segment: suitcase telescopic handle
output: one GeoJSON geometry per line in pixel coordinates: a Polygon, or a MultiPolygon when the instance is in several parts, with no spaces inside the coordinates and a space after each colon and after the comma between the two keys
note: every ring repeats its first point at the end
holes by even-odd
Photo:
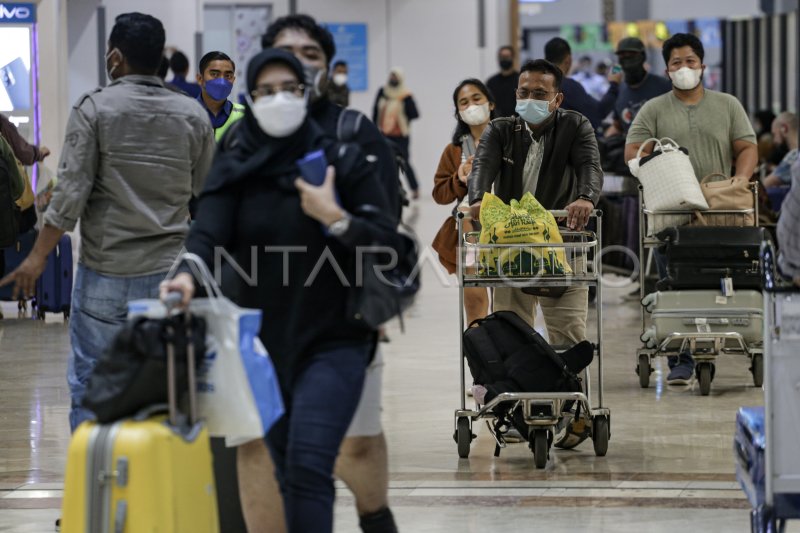
{"type": "MultiPolygon", "coordinates": [[[[169,414],[170,424],[177,428],[178,422],[178,400],[175,344],[174,340],[175,332],[173,326],[168,326],[167,330],[169,339],[167,343],[167,371],[169,414]]],[[[185,323],[185,329],[187,340],[187,368],[189,392],[189,420],[191,425],[195,424],[198,418],[197,414],[196,377],[195,369],[196,353],[195,346],[192,340],[191,316],[188,310],[184,313],[185,323]]],[[[168,315],[181,303],[182,295],[178,292],[171,292],[164,298],[164,303],[168,310],[168,315]]]]}

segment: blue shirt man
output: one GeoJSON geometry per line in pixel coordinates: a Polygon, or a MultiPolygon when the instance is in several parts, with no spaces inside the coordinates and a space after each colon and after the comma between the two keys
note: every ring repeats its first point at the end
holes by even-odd
{"type": "Polygon", "coordinates": [[[201,93],[200,85],[187,81],[189,66],[189,61],[185,54],[179,51],[175,51],[171,56],[169,60],[169,67],[172,71],[174,75],[173,79],[169,83],[193,98],[198,98],[201,93]]]}
{"type": "Polygon", "coordinates": [[[672,82],[663,77],[648,73],[644,66],[646,59],[646,53],[644,44],[640,39],[632,37],[620,40],[616,52],[617,57],[625,77],[614,105],[614,118],[618,129],[626,135],[633,121],[641,108],[649,100],[672,91],[672,82]]]}
{"type": "Polygon", "coordinates": [[[561,83],[561,92],[563,96],[563,101],[560,107],[564,109],[577,111],[588,118],[593,128],[597,130],[601,125],[603,121],[612,110],[618,94],[621,75],[613,74],[609,76],[609,86],[608,90],[601,100],[597,100],[588,94],[579,81],[567,77],[572,69],[572,59],[571,48],[567,41],[557,36],[546,43],[545,48],[545,59],[560,69],[564,77],[561,83]]]}

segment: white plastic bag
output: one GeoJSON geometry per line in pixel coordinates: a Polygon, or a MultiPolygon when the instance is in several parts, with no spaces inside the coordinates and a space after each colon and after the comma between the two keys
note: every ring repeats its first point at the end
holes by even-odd
{"type": "MultiPolygon", "coordinates": [[[[261,323],[261,310],[240,308],[221,294],[217,285],[200,259],[192,254],[184,254],[178,261],[187,261],[196,266],[195,275],[207,289],[209,297],[192,299],[189,312],[205,320],[207,331],[207,352],[197,373],[198,391],[198,414],[205,420],[211,436],[226,437],[227,446],[235,446],[264,436],[284,412],[281,393],[274,367],[258,335],[261,323]]],[[[151,318],[164,318],[166,309],[160,300],[148,299],[129,302],[129,317],[144,316],[151,318]]]]}

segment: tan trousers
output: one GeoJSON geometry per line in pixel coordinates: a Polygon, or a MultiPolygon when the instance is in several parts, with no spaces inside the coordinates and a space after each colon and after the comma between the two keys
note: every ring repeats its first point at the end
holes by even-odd
{"type": "Polygon", "coordinates": [[[557,346],[571,346],[586,339],[586,327],[588,308],[588,287],[572,286],[559,298],[533,296],[523,293],[522,289],[502,287],[494,289],[493,311],[508,310],[515,312],[533,327],[535,322],[537,302],[541,307],[548,334],[550,344],[557,346]]]}

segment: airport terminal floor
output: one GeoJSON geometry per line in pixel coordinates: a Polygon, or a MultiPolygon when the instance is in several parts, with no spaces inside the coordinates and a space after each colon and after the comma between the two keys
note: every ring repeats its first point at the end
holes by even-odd
{"type": "MultiPolygon", "coordinates": [[[[454,410],[459,407],[458,323],[458,292],[454,283],[445,288],[428,268],[423,289],[406,318],[406,334],[393,322],[388,331],[391,342],[383,345],[385,357],[383,422],[390,452],[390,502],[401,532],[549,531],[673,532],[678,531],[733,532],[749,530],[749,506],[735,479],[732,441],[738,407],[763,404],[763,390],[754,387],[745,357],[720,358],[710,396],[701,397],[696,385],[675,390],[665,386],[666,360],[658,360],[649,389],[641,389],[634,371],[636,350],[639,345],[639,302],[624,299],[631,287],[607,289],[603,296],[605,348],[605,400],[611,411],[611,437],[607,457],[595,457],[590,440],[571,451],[556,450],[546,469],[536,470],[533,456],[526,444],[510,444],[498,458],[493,457],[494,442],[484,425],[474,425],[477,436],[468,459],[459,459],[453,438],[454,410]]],[[[69,431],[67,419],[69,397],[65,375],[70,345],[66,326],[59,315],[48,315],[46,322],[15,318],[16,306],[3,303],[5,318],[0,325],[0,532],[50,532],[59,513],[69,431]]],[[[408,213],[423,243],[429,243],[447,210],[424,197],[408,213]]],[[[335,529],[340,532],[358,532],[358,522],[350,492],[339,484],[335,509],[335,529]]],[[[789,523],[788,531],[800,531],[797,523],[789,523]]]]}

